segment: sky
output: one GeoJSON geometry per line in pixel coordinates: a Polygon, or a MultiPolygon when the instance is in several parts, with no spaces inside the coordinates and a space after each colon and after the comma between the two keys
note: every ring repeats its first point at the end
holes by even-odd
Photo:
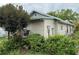
{"type": "Polygon", "coordinates": [[[28,10],[26,11],[30,12],[34,10],[41,12],[46,13],[50,11],[52,11],[64,9],[72,9],[74,11],[79,12],[79,4],[77,3],[29,3],[27,4],[22,4],[25,10],[28,10]]]}
{"type": "MultiPolygon", "coordinates": [[[[33,11],[33,10],[41,12],[46,13],[50,11],[52,11],[64,9],[72,9],[74,11],[79,12],[79,4],[77,3],[22,3],[18,5],[22,5],[24,9],[28,11],[29,13],[33,11]]],[[[2,3],[2,5],[0,2],[0,6],[7,4],[6,3],[2,3]]]]}

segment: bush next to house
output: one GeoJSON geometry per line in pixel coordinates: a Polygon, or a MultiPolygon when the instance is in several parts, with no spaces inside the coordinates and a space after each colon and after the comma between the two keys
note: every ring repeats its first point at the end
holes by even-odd
{"type": "Polygon", "coordinates": [[[0,53],[1,55],[4,49],[4,44],[8,41],[7,38],[4,37],[0,37],[0,53]]]}
{"type": "Polygon", "coordinates": [[[37,52],[42,52],[44,48],[44,44],[45,42],[44,37],[39,34],[32,34],[28,36],[26,41],[28,44],[30,50],[35,51],[32,53],[37,52]]]}
{"type": "MultiPolygon", "coordinates": [[[[21,48],[26,44],[24,40],[14,39],[11,38],[10,40],[6,39],[2,40],[0,44],[1,44],[0,49],[0,54],[3,54],[1,55],[6,54],[17,54],[17,52],[14,52],[16,51],[20,51],[21,48]]],[[[18,52],[19,53],[21,52],[18,52]]]]}
{"type": "Polygon", "coordinates": [[[75,31],[77,32],[74,32],[71,36],[73,39],[78,40],[79,38],[79,31],[75,31]]]}
{"type": "Polygon", "coordinates": [[[50,36],[49,39],[48,37],[46,41],[41,35],[37,34],[31,34],[33,35],[29,35],[26,41],[27,41],[29,46],[30,46],[30,50],[34,53],[33,54],[36,52],[41,52],[41,54],[47,54],[58,55],[62,54],[60,55],[66,54],[73,55],[71,54],[76,54],[77,50],[77,42],[70,37],[61,35],[50,36]]]}
{"type": "Polygon", "coordinates": [[[33,34],[28,36],[27,38],[25,38],[23,40],[21,40],[18,38],[17,37],[15,39],[14,38],[13,39],[12,38],[11,39],[5,42],[0,43],[4,45],[2,47],[0,47],[0,54],[4,55],[3,54],[27,54],[28,51],[30,51],[30,54],[37,54],[37,53],[43,54],[41,53],[43,51],[44,48],[43,46],[44,46],[44,42],[45,42],[44,37],[38,34],[33,34]],[[28,49],[28,48],[30,48],[28,49]],[[23,50],[25,50],[23,51],[23,50]],[[27,51],[27,50],[29,50],[27,51]],[[25,47],[25,48],[24,47],[25,47]],[[26,49],[27,48],[27,49],[26,49]],[[24,51],[25,51],[25,52],[24,51]],[[23,53],[24,52],[24,53],[23,53]]]}
{"type": "MultiPolygon", "coordinates": [[[[21,50],[19,49],[24,47],[22,46],[28,47],[26,51],[25,49],[25,54],[40,54],[55,55],[65,55],[63,54],[69,55],[67,54],[71,55],[76,54],[78,45],[79,45],[78,43],[79,41],[77,41],[73,39],[71,38],[73,37],[71,37],[60,35],[51,36],[46,39],[44,39],[44,37],[38,34],[32,34],[28,36],[26,36],[28,37],[22,40],[21,41],[16,39],[17,40],[12,39],[8,40],[0,40],[0,54],[23,54],[21,52],[22,48],[21,50]]],[[[2,37],[1,39],[3,39],[2,37]]]]}
{"type": "Polygon", "coordinates": [[[45,43],[46,46],[45,51],[47,54],[54,54],[52,55],[56,54],[54,55],[60,55],[61,54],[62,55],[67,54],[71,55],[76,54],[77,50],[75,41],[70,38],[71,37],[59,35],[54,35],[56,36],[52,36],[47,39],[45,43]]]}

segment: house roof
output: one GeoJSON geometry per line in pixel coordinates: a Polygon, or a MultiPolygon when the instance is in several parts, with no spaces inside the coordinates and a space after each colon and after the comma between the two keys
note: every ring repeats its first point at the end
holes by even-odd
{"type": "Polygon", "coordinates": [[[35,13],[39,14],[44,17],[38,17],[36,16],[35,18],[31,17],[32,20],[41,19],[48,19],[55,20],[62,23],[70,25],[74,25],[67,20],[63,20],[60,18],[46,14],[39,12],[35,11],[31,11],[33,12],[29,15],[33,16],[34,12],[35,13]]]}

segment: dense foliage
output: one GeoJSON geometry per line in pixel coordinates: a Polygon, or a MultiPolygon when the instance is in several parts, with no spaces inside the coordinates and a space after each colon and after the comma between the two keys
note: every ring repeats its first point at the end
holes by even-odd
{"type": "Polygon", "coordinates": [[[58,55],[63,54],[61,55],[66,54],[76,54],[78,47],[77,49],[78,43],[78,41],[77,43],[78,39],[77,41],[72,39],[72,38],[67,36],[59,35],[52,36],[45,40],[43,37],[37,34],[33,34],[29,36],[28,37],[27,41],[28,39],[27,43],[28,41],[29,43],[30,48],[33,53],[40,52],[43,54],[49,54],[58,55]]]}
{"type": "Polygon", "coordinates": [[[32,34],[28,36],[26,42],[28,42],[28,44],[29,48],[34,52],[32,53],[37,52],[43,52],[45,40],[44,41],[44,37],[38,34],[32,34]]]}
{"type": "Polygon", "coordinates": [[[52,11],[48,12],[49,15],[58,17],[64,20],[77,20],[79,16],[79,13],[76,12],[71,9],[62,9],[60,10],[52,11]]]}
{"type": "Polygon", "coordinates": [[[23,30],[23,28],[27,27],[27,24],[30,18],[30,17],[27,12],[27,11],[24,10],[22,6],[15,6],[13,4],[9,4],[5,5],[1,7],[0,8],[0,27],[4,27],[6,30],[7,32],[8,30],[8,38],[10,35],[10,31],[12,35],[13,33],[17,32],[18,29],[18,33],[20,33],[19,35],[21,35],[21,31],[23,30]]]}
{"type": "Polygon", "coordinates": [[[75,20],[74,23],[74,32],[78,32],[79,30],[79,20],[75,20]]]}
{"type": "Polygon", "coordinates": [[[0,54],[12,54],[12,51],[14,55],[15,54],[18,52],[13,52],[18,50],[19,52],[17,53],[20,53],[20,49],[22,49],[24,45],[26,45],[25,41],[23,40],[18,40],[20,39],[16,40],[18,39],[13,40],[15,39],[11,39],[9,40],[4,38],[3,40],[0,40],[0,46],[1,44],[0,49],[0,54]]]}
{"type": "Polygon", "coordinates": [[[77,31],[75,32],[70,36],[75,40],[79,40],[79,31],[77,31]]]}
{"type": "Polygon", "coordinates": [[[77,51],[75,50],[77,50],[75,41],[73,41],[70,37],[59,35],[55,35],[57,36],[52,36],[48,38],[45,45],[46,45],[46,49],[45,49],[48,54],[53,54],[58,55],[63,54],[61,55],[68,54],[76,54],[77,51]]]}
{"type": "Polygon", "coordinates": [[[67,54],[71,55],[76,54],[78,51],[79,40],[74,40],[72,36],[68,37],[68,36],[57,35],[49,37],[46,39],[44,39],[44,37],[38,34],[32,34],[30,35],[24,39],[23,40],[19,40],[19,37],[17,41],[17,39],[13,40],[14,39],[8,40],[0,40],[0,54],[39,54],[54,55],[69,55],[67,54]]]}

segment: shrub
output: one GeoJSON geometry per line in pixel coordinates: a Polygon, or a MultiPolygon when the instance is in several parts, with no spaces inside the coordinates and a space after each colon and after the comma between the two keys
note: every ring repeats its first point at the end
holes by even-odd
{"type": "Polygon", "coordinates": [[[26,44],[24,40],[15,39],[11,39],[7,41],[4,41],[0,44],[2,44],[0,47],[0,54],[8,54],[12,52],[10,51],[17,51],[15,50],[21,48],[26,44]]]}
{"type": "Polygon", "coordinates": [[[67,54],[76,54],[76,44],[70,37],[66,36],[58,35],[54,35],[56,36],[52,36],[47,39],[45,43],[46,47],[45,52],[48,54],[54,54],[52,55],[56,54],[54,55],[67,54]]]}
{"type": "Polygon", "coordinates": [[[4,49],[5,49],[4,46],[5,43],[8,42],[7,38],[3,37],[4,38],[0,38],[0,53],[1,55],[4,49]]]}
{"type": "MultiPolygon", "coordinates": [[[[28,51],[32,54],[47,54],[58,55],[63,54],[61,55],[68,54],[76,54],[79,41],[73,40],[72,37],[65,36],[61,35],[56,35],[48,37],[46,41],[44,38],[44,37],[38,34],[32,34],[30,35],[26,38],[22,40],[17,39],[13,40],[15,39],[7,40],[1,40],[0,43],[0,54],[22,54],[21,52],[24,50],[20,49],[24,47],[22,46],[26,46],[27,47],[28,45],[29,49],[28,51]]],[[[23,54],[25,53],[27,54],[26,51],[26,49],[23,54]]]]}
{"type": "Polygon", "coordinates": [[[72,39],[74,39],[77,40],[75,39],[79,40],[79,31],[77,31],[71,35],[72,39]]]}
{"type": "Polygon", "coordinates": [[[32,34],[28,36],[26,42],[28,42],[28,44],[31,50],[35,52],[42,52],[42,49],[44,49],[43,45],[44,47],[44,41],[45,43],[44,37],[39,34],[32,34]]]}
{"type": "MultiPolygon", "coordinates": [[[[76,42],[78,51],[79,52],[79,31],[75,31],[70,37],[76,42]]],[[[78,53],[78,54],[79,54],[79,53],[78,53]]]]}
{"type": "Polygon", "coordinates": [[[15,49],[13,50],[6,54],[11,55],[20,55],[21,53],[19,49],[15,49]]]}

